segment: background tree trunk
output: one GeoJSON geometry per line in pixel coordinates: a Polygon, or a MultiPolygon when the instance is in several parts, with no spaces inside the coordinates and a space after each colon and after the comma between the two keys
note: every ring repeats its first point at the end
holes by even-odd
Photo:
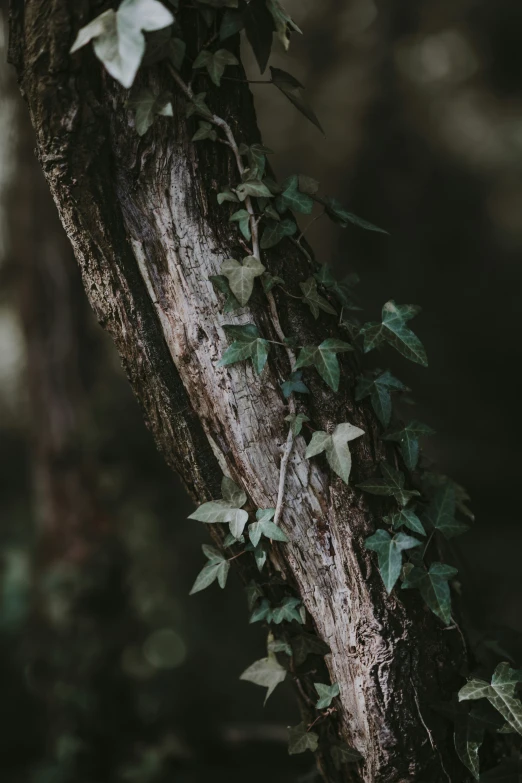
{"type": "MultiPolygon", "coordinates": [[[[245,253],[214,196],[219,187],[238,180],[231,154],[222,144],[193,146],[183,98],[159,66],[139,77],[142,83],[153,83],[175,91],[174,120],[159,120],[145,138],[137,137],[125,105],[126,96],[88,51],[71,58],[68,52],[78,29],[97,14],[100,4],[85,2],[72,5],[64,0],[19,0],[13,3],[11,52],[36,132],[39,158],[82,271],[85,289],[100,323],[111,333],[151,431],[168,463],[180,473],[191,494],[200,501],[218,497],[222,471],[228,472],[247,491],[253,507],[275,507],[287,409],[278,385],[290,374],[286,354],[272,349],[269,366],[260,380],[248,366],[215,367],[227,344],[222,324],[255,322],[265,337],[278,340],[266,301],[257,293],[247,315],[223,315],[209,277],[218,273],[223,259],[245,253]]],[[[465,655],[458,632],[444,629],[414,594],[387,596],[373,558],[362,546],[387,508],[334,478],[324,463],[304,460],[305,441],[298,437],[289,468],[282,525],[292,543],[273,547],[272,564],[300,593],[318,634],[332,649],[326,659],[332,681],[339,683],[338,732],[365,756],[357,774],[365,781],[467,780],[463,766],[458,763],[442,722],[429,711],[429,704],[450,697],[459,685],[458,671],[465,655]]],[[[355,362],[343,361],[342,393],[334,395],[311,373],[307,381],[313,393],[304,408],[314,429],[328,429],[343,420],[364,428],[366,436],[353,444],[354,465],[352,484],[374,475],[384,452],[368,407],[354,403],[355,362]]],[[[244,85],[228,84],[208,97],[211,108],[229,121],[239,142],[259,141],[251,95],[244,85]]],[[[299,303],[276,295],[283,330],[303,344],[317,343],[336,333],[322,317],[317,325],[299,303]]],[[[310,264],[288,243],[263,258],[269,271],[293,282],[310,276],[310,264]]],[[[196,53],[201,34],[193,17],[181,21],[196,53]]]]}

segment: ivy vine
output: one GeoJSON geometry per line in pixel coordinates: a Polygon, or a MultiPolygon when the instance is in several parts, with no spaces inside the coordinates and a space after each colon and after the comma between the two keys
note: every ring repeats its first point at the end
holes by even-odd
{"type": "MultiPolygon", "coordinates": [[[[187,98],[187,118],[196,124],[192,138],[194,144],[227,144],[235,162],[237,176],[216,194],[225,218],[236,225],[246,256],[226,259],[211,281],[221,297],[225,314],[247,307],[257,286],[263,292],[279,341],[266,340],[254,324],[224,326],[230,344],[216,366],[223,369],[250,360],[256,373],[262,375],[271,350],[285,350],[291,371],[280,387],[288,408],[288,433],[281,460],[276,508],[246,511],[247,494],[226,475],[222,481],[222,498],[202,504],[189,518],[205,523],[229,525],[223,550],[204,544],[206,562],[190,593],[200,592],[215,582],[224,589],[232,560],[250,552],[260,572],[265,567],[272,543],[289,541],[280,524],[284,504],[287,467],[296,439],[302,437],[310,419],[296,407],[296,395],[311,395],[301,370],[311,367],[331,390],[338,392],[341,377],[339,355],[352,351],[361,356],[387,344],[411,361],[427,367],[426,349],[408,324],[421,308],[391,300],[383,304],[381,320],[360,324],[353,290],[359,279],[353,274],[339,282],[327,266],[317,266],[314,275],[298,282],[302,303],[316,320],[323,313],[346,331],[346,340],[327,337],[318,345],[299,345],[282,330],[273,290],[277,287],[287,294],[284,279],[269,275],[262,256],[288,238],[310,260],[296,216],[310,216],[318,205],[321,210],[312,222],[325,216],[344,228],[350,225],[372,232],[388,233],[345,209],[337,200],[321,193],[318,181],[298,173],[279,183],[267,175],[267,156],[273,152],[259,142],[238,141],[226,119],[213,113],[205,100],[211,90],[218,89],[224,79],[242,80],[237,57],[226,45],[244,31],[263,75],[267,69],[274,33],[286,50],[293,35],[302,33],[278,0],[130,0],[123,0],[116,10],[107,10],[80,30],[70,52],[74,53],[92,41],[94,52],[111,76],[129,91],[128,103],[138,135],[146,134],[159,117],[173,117],[172,94],[132,89],[139,66],[165,62],[174,85],[187,98]],[[199,14],[208,28],[208,40],[191,62],[175,14],[184,5],[199,14]],[[206,82],[206,90],[197,93],[192,86],[196,75],[206,82]]],[[[431,544],[435,535],[450,538],[468,531],[471,518],[465,491],[446,477],[419,470],[420,440],[434,431],[418,420],[403,424],[394,417],[394,398],[409,391],[388,369],[362,372],[356,380],[355,400],[369,399],[381,428],[382,439],[396,445],[399,468],[386,461],[381,462],[379,474],[356,485],[362,492],[387,498],[390,505],[382,526],[366,539],[366,548],[375,554],[386,591],[417,589],[427,606],[446,627],[453,623],[450,586],[458,571],[451,565],[433,560],[431,544]],[[414,489],[410,476],[415,470],[419,478],[414,489]]],[[[274,605],[254,580],[246,587],[251,621],[268,624],[267,655],[251,665],[240,678],[266,689],[266,699],[308,655],[328,655],[328,646],[305,630],[306,610],[300,599],[284,591],[274,605]]],[[[522,674],[501,663],[489,682],[474,678],[459,691],[460,702],[480,699],[491,707],[497,720],[488,722],[480,710],[456,711],[455,745],[459,757],[475,778],[479,778],[478,752],[485,730],[522,732],[522,704],[514,692],[522,674]]],[[[347,484],[352,466],[349,442],[366,434],[349,422],[339,422],[331,432],[313,431],[304,455],[310,460],[323,453],[332,472],[347,484]]],[[[318,699],[311,704],[318,715],[311,725],[304,722],[289,729],[289,754],[318,750],[320,738],[313,726],[334,714],[339,685],[319,682],[314,684],[318,699]]],[[[321,124],[306,99],[303,85],[286,70],[270,67],[270,77],[259,82],[276,87],[304,117],[322,131],[321,124]]],[[[335,768],[361,760],[360,753],[331,736],[329,750],[335,768]]]]}

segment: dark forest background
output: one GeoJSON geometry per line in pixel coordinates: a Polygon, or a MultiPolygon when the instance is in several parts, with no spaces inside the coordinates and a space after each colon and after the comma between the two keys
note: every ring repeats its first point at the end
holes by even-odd
{"type": "MultiPolygon", "coordinates": [[[[33,153],[34,140],[12,70],[5,62],[5,13],[0,38],[0,774],[5,783],[157,783],[173,779],[196,783],[209,777],[280,781],[312,779],[312,757],[288,758],[285,727],[299,719],[291,688],[279,688],[263,710],[261,691],[237,678],[264,651],[263,629],[248,625],[248,607],[237,577],[222,594],[215,586],[201,595],[187,596],[202,562],[203,525],[186,520],[191,503],[156,451],[112,346],[88,309],[76,266],[33,153]]],[[[317,222],[307,234],[320,259],[342,273],[355,271],[362,277],[358,296],[370,321],[389,297],[423,306],[415,325],[431,360],[427,371],[392,354],[381,357],[412,390],[416,405],[406,412],[436,428],[437,434],[426,442],[425,458],[467,488],[476,517],[473,531],[458,541],[464,614],[475,644],[495,646],[521,666],[522,604],[520,490],[522,243],[522,6],[518,0],[286,0],[306,36],[293,38],[291,53],[274,61],[301,79],[327,133],[324,138],[271,87],[255,86],[260,122],[278,174],[309,173],[349,209],[391,232],[388,238],[317,222]]]]}

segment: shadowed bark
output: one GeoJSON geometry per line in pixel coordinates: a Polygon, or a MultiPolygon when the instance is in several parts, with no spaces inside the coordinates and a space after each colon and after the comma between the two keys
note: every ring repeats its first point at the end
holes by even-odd
{"type": "MultiPolygon", "coordinates": [[[[247,364],[221,369],[216,366],[227,345],[223,324],[255,322],[264,337],[278,341],[277,330],[261,289],[241,315],[226,315],[208,277],[218,274],[223,259],[246,255],[215,196],[219,187],[237,181],[234,159],[225,145],[191,144],[193,129],[185,117],[186,100],[160,65],[143,72],[138,81],[174,91],[174,120],[160,118],[144,138],[138,138],[125,103],[126,93],[107,75],[89,50],[71,57],[68,52],[78,29],[102,10],[99,3],[58,0],[18,0],[13,3],[11,53],[36,133],[38,155],[82,272],[85,289],[100,324],[111,333],[153,436],[169,465],[179,472],[193,497],[200,501],[217,498],[224,469],[248,492],[252,509],[276,506],[282,448],[286,440],[287,406],[279,387],[290,373],[286,351],[272,346],[270,362],[260,379],[247,364]]],[[[354,466],[349,488],[332,475],[323,459],[304,460],[305,440],[297,438],[288,471],[282,525],[291,543],[274,546],[270,564],[300,593],[317,632],[333,651],[326,659],[332,681],[340,685],[335,726],[341,736],[362,753],[365,761],[338,774],[345,780],[404,782],[468,780],[454,754],[451,734],[430,709],[431,703],[452,697],[460,682],[457,672],[465,655],[457,630],[446,630],[414,594],[386,594],[373,555],[364,549],[364,539],[373,532],[389,506],[362,495],[353,485],[375,474],[380,459],[397,460],[392,446],[385,452],[377,424],[367,406],[354,403],[355,360],[342,359],[341,393],[330,392],[312,371],[306,380],[313,394],[301,406],[314,429],[330,430],[344,420],[364,429],[367,436],[352,443],[354,466]]],[[[239,143],[259,141],[252,99],[245,85],[228,82],[220,91],[208,91],[210,108],[229,122],[239,143]]],[[[318,344],[327,337],[342,337],[323,315],[316,324],[298,301],[275,294],[283,331],[303,344],[318,344]]],[[[288,242],[262,257],[269,271],[286,279],[291,292],[313,272],[310,262],[288,242]]],[[[193,12],[180,15],[192,57],[203,44],[193,12]]],[[[335,776],[327,756],[320,756],[326,776],[335,776]]]]}

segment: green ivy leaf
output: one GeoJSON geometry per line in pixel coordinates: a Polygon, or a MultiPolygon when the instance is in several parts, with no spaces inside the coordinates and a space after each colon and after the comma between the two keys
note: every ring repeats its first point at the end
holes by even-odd
{"type": "Polygon", "coordinates": [[[261,281],[263,286],[264,293],[269,293],[275,286],[280,285],[285,285],[285,281],[281,277],[277,276],[273,276],[266,272],[262,277],[261,281]]]}
{"type": "Polygon", "coordinates": [[[479,751],[484,739],[484,725],[475,719],[470,714],[456,722],[454,737],[455,748],[460,759],[476,780],[480,780],[480,774],[479,751]]]}
{"type": "Polygon", "coordinates": [[[173,111],[170,93],[162,93],[161,95],[146,88],[141,88],[133,97],[129,102],[129,106],[133,108],[135,113],[135,124],[136,130],[139,136],[143,136],[152,125],[157,115],[173,117],[173,111]]]}
{"type": "Polygon", "coordinates": [[[309,394],[310,392],[302,380],[302,372],[296,371],[291,374],[290,379],[280,384],[284,396],[287,400],[293,392],[298,393],[309,394]]]}
{"type": "Polygon", "coordinates": [[[256,258],[252,256],[245,257],[242,264],[234,259],[227,259],[221,266],[221,274],[227,278],[232,292],[240,304],[244,306],[248,303],[253,291],[255,277],[259,277],[265,272],[265,268],[261,262],[256,258]]]}
{"type": "Polygon", "coordinates": [[[231,291],[227,278],[222,275],[216,275],[209,278],[215,289],[225,296],[224,312],[227,313],[233,312],[241,308],[241,306],[231,291]]]}
{"type": "Polygon", "coordinates": [[[300,624],[304,624],[304,621],[299,610],[302,604],[301,600],[298,598],[288,596],[283,599],[280,605],[273,608],[271,621],[275,624],[279,624],[283,622],[290,622],[295,621],[300,624]]]}
{"type": "Polygon", "coordinates": [[[221,83],[221,79],[227,66],[239,65],[239,61],[232,53],[225,49],[220,49],[214,53],[207,50],[201,50],[193,63],[193,69],[206,68],[209,75],[214,84],[219,87],[221,83]]]}
{"type": "Polygon", "coordinates": [[[243,532],[245,526],[248,521],[248,513],[240,508],[246,503],[247,497],[245,493],[238,487],[228,477],[224,477],[222,483],[222,489],[223,499],[216,501],[210,501],[199,506],[188,518],[208,524],[217,523],[229,524],[230,531],[235,538],[239,539],[243,532]]]}
{"type": "Polygon", "coordinates": [[[365,434],[363,430],[348,423],[342,423],[337,425],[332,435],[322,431],[315,431],[304,455],[308,459],[324,451],[328,462],[333,471],[346,483],[348,482],[351,470],[352,459],[348,444],[351,441],[365,434]]]}
{"type": "Polygon", "coordinates": [[[414,470],[417,466],[419,457],[419,438],[423,436],[433,435],[435,431],[430,427],[418,421],[411,421],[409,424],[402,428],[387,434],[385,438],[387,440],[395,441],[399,443],[402,456],[406,465],[410,470],[414,470]]]}
{"type": "Polygon", "coordinates": [[[415,514],[413,510],[409,508],[402,508],[398,511],[391,514],[383,518],[383,521],[392,526],[395,531],[403,526],[420,535],[426,536],[426,532],[419,517],[415,514]]]}
{"type": "Polygon", "coordinates": [[[261,248],[265,250],[269,249],[275,246],[283,239],[294,235],[297,231],[297,226],[295,222],[289,218],[277,222],[270,220],[264,230],[261,240],[261,248]]]}
{"type": "Polygon", "coordinates": [[[252,324],[242,326],[226,325],[223,327],[228,336],[234,338],[234,341],[225,352],[222,358],[216,366],[223,367],[251,358],[257,374],[261,374],[267,361],[268,355],[269,343],[260,336],[256,326],[252,324]]]}
{"type": "Polygon", "coordinates": [[[340,770],[344,764],[351,763],[355,763],[363,759],[362,755],[355,749],[342,742],[333,742],[330,747],[330,753],[336,769],[340,770]]]}
{"type": "Polygon", "coordinates": [[[317,290],[317,281],[312,277],[311,277],[303,283],[299,283],[305,303],[309,306],[313,316],[317,319],[319,316],[320,310],[330,314],[337,315],[336,311],[325,298],[320,295],[317,290]]]}
{"type": "Polygon", "coordinates": [[[284,653],[290,657],[292,656],[292,649],[289,643],[282,640],[274,640],[268,641],[267,647],[269,652],[273,652],[275,653],[280,652],[284,653]]]}
{"type": "Polygon", "coordinates": [[[345,342],[330,337],[318,346],[306,346],[302,348],[297,360],[295,367],[296,370],[302,367],[314,366],[324,381],[336,392],[338,391],[340,378],[340,367],[336,354],[353,350],[352,346],[345,342]]]}
{"type": "Polygon", "coordinates": [[[150,32],[162,29],[174,23],[174,18],[170,11],[157,0],[123,0],[117,11],[110,9],[101,14],[80,30],[70,51],[74,53],[91,41],[97,58],[101,61],[110,75],[126,88],[130,88],[134,81],[138,69],[145,53],[146,44],[143,31],[150,32]]]}
{"type": "Polygon", "coordinates": [[[400,575],[402,567],[402,551],[420,546],[421,542],[412,537],[400,532],[391,537],[389,533],[383,529],[379,529],[365,541],[365,548],[376,552],[378,557],[379,570],[381,574],[386,590],[390,594],[400,575]]]}
{"type": "Polygon", "coordinates": [[[358,484],[357,487],[370,494],[395,497],[400,506],[406,506],[412,497],[421,495],[417,490],[407,490],[404,488],[405,482],[405,476],[401,471],[397,471],[385,462],[381,462],[380,466],[383,479],[375,478],[369,479],[358,484]]]}
{"type": "Polygon", "coordinates": [[[240,11],[229,9],[231,10],[226,10],[222,18],[219,35],[220,41],[224,41],[243,30],[245,25],[244,22],[243,13],[240,11]]]}
{"type": "Polygon", "coordinates": [[[308,750],[314,752],[317,750],[319,742],[319,737],[317,733],[312,731],[307,730],[307,726],[305,722],[303,722],[293,727],[288,727],[289,735],[289,740],[288,751],[289,755],[294,755],[306,752],[308,750]]]}
{"type": "Polygon", "coordinates": [[[332,220],[344,228],[350,223],[366,230],[386,234],[390,233],[382,229],[346,210],[342,206],[336,199],[328,197],[324,199],[318,199],[324,206],[327,214],[332,220]]]}
{"type": "Polygon", "coordinates": [[[392,409],[391,392],[396,391],[408,391],[407,387],[394,377],[389,371],[385,371],[372,378],[363,377],[359,379],[356,388],[356,400],[359,401],[369,396],[373,409],[383,427],[388,427],[391,417],[392,409]]]}
{"type": "MultiPolygon", "coordinates": [[[[199,121],[199,125],[198,129],[193,136],[191,141],[195,142],[204,140],[208,139],[214,142],[217,140],[217,134],[212,125],[212,124],[206,121],[199,121]]],[[[219,195],[218,200],[219,202],[219,195]]]]}
{"type": "Polygon", "coordinates": [[[299,178],[296,174],[287,179],[284,189],[278,199],[278,207],[279,211],[283,212],[288,209],[307,215],[310,215],[313,209],[314,201],[309,195],[300,191],[299,186],[299,178]]]}
{"type": "Polygon", "coordinates": [[[477,678],[471,679],[459,692],[459,701],[486,698],[501,715],[513,730],[522,735],[522,701],[515,696],[516,685],[522,681],[522,670],[512,670],[508,663],[504,662],[497,665],[492,677],[491,684],[484,680],[477,678]]]}
{"type": "Polygon", "coordinates": [[[281,69],[270,67],[272,82],[304,116],[318,128],[323,133],[325,133],[315,113],[307,103],[302,95],[303,86],[297,79],[287,72],[281,69]]]}
{"type": "Polygon", "coordinates": [[[252,610],[259,597],[260,598],[263,598],[263,592],[261,588],[253,579],[248,584],[245,589],[247,597],[248,608],[252,610]]]}
{"type": "Polygon", "coordinates": [[[266,155],[273,154],[273,151],[267,147],[258,143],[256,143],[249,146],[245,144],[240,145],[239,151],[242,156],[246,155],[248,158],[250,172],[253,174],[255,179],[261,179],[265,173],[266,163],[266,155]]]}
{"type": "Polygon", "coordinates": [[[464,533],[469,530],[469,526],[461,522],[455,518],[456,506],[455,487],[451,482],[447,482],[436,490],[427,508],[422,516],[422,520],[426,525],[439,531],[448,539],[464,533]]]}
{"type": "Polygon", "coordinates": [[[340,691],[339,685],[336,683],[332,685],[327,685],[320,683],[314,683],[314,687],[319,697],[319,699],[315,705],[317,710],[321,710],[330,707],[332,700],[339,695],[340,691]]]}
{"type": "Polygon", "coordinates": [[[236,189],[236,193],[241,201],[245,200],[247,196],[250,196],[258,198],[272,198],[272,194],[266,185],[261,180],[249,180],[239,185],[236,189]]]}
{"type": "Polygon", "coordinates": [[[272,521],[275,513],[275,509],[263,509],[256,512],[256,522],[249,524],[249,537],[254,547],[257,547],[262,536],[264,536],[269,539],[288,543],[288,539],[284,532],[272,521]]]}
{"type": "Polygon", "coordinates": [[[249,42],[256,58],[261,74],[265,71],[271,52],[273,40],[274,21],[266,4],[265,0],[251,0],[244,9],[244,13],[245,31],[249,42]]]}
{"type": "Polygon", "coordinates": [[[233,191],[227,188],[225,190],[217,194],[217,200],[220,205],[224,203],[224,202],[228,202],[239,203],[239,199],[233,191]]]}
{"type": "Polygon", "coordinates": [[[423,568],[414,566],[406,571],[405,579],[402,585],[402,589],[415,588],[419,590],[424,600],[433,613],[439,617],[447,626],[451,620],[451,596],[448,581],[458,573],[456,569],[448,565],[436,562],[432,563],[428,571],[423,568]]]}
{"type": "Polygon", "coordinates": [[[294,436],[298,436],[301,432],[303,423],[310,421],[309,417],[303,414],[291,414],[285,417],[285,421],[290,422],[291,429],[294,436]]]}
{"type": "Polygon", "coordinates": [[[225,586],[230,567],[230,563],[226,559],[220,551],[208,545],[204,545],[202,548],[205,555],[209,561],[202,570],[198,576],[191,590],[190,596],[205,589],[211,585],[216,579],[222,590],[225,586]]]}
{"type": "Polygon", "coordinates": [[[424,366],[428,365],[425,349],[419,339],[405,323],[419,312],[419,308],[412,305],[396,305],[395,301],[391,300],[383,306],[381,324],[371,322],[364,325],[360,331],[364,344],[364,352],[367,353],[386,342],[393,346],[396,350],[408,359],[424,366]]]}
{"type": "Polygon", "coordinates": [[[276,656],[273,652],[269,652],[267,657],[259,660],[246,669],[240,677],[240,679],[267,688],[267,693],[265,699],[265,705],[267,700],[279,683],[283,682],[286,677],[286,669],[278,663],[276,656]]]}
{"type": "Polygon", "coordinates": [[[206,92],[196,94],[188,103],[187,106],[186,116],[190,117],[197,114],[207,118],[212,118],[213,115],[206,103],[206,92]]]}
{"type": "Polygon", "coordinates": [[[250,215],[247,210],[242,210],[235,212],[229,219],[230,222],[238,222],[240,230],[242,234],[247,241],[251,241],[250,215]]]}
{"type": "Polygon", "coordinates": [[[288,50],[290,42],[289,29],[299,33],[302,32],[282,6],[279,0],[266,0],[266,5],[273,18],[276,30],[276,33],[285,50],[288,50]]]}
{"type": "Polygon", "coordinates": [[[305,632],[301,630],[299,634],[293,637],[291,641],[294,659],[296,666],[302,665],[310,654],[324,656],[331,652],[330,648],[323,640],[316,636],[305,632]]]}
{"type": "Polygon", "coordinates": [[[272,609],[269,601],[265,598],[263,598],[259,605],[254,608],[250,617],[249,622],[251,624],[258,622],[261,622],[265,620],[270,623],[272,620],[272,609]]]}

